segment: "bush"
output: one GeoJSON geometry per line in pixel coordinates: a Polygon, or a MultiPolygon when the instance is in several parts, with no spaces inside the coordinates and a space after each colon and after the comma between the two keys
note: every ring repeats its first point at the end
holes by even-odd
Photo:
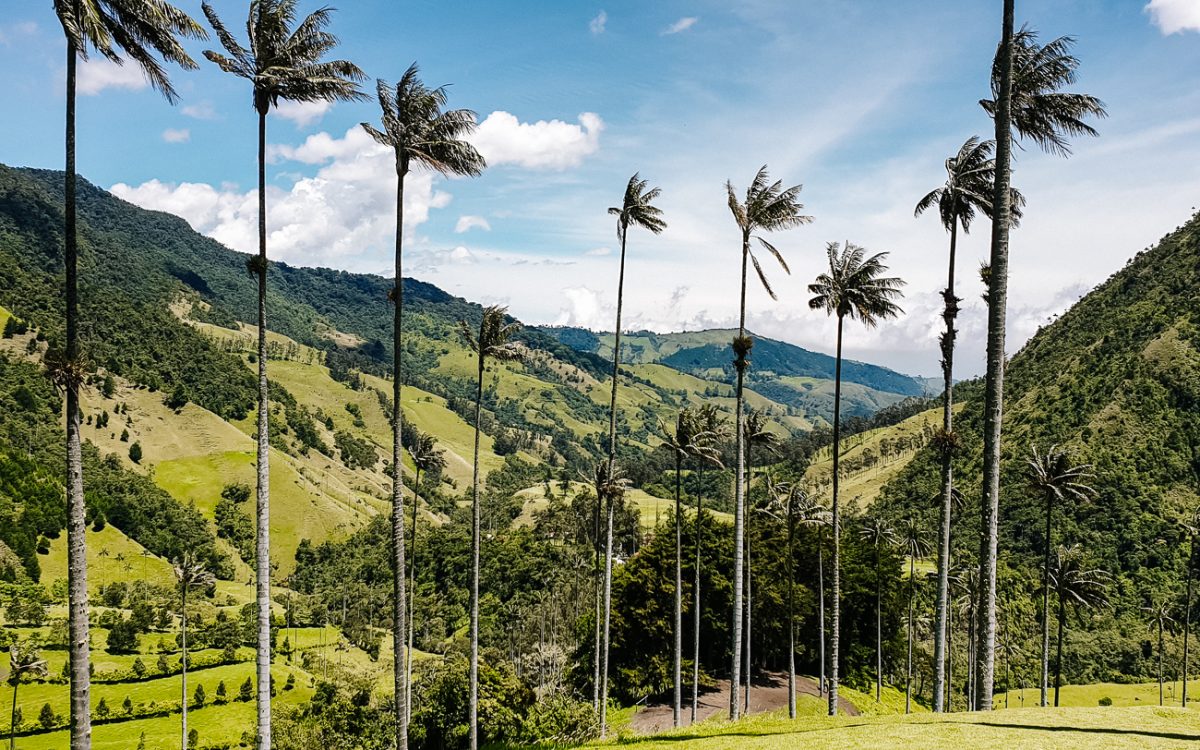
{"type": "Polygon", "coordinates": [[[565,692],[554,692],[543,697],[534,704],[525,717],[523,729],[523,742],[528,744],[549,743],[554,745],[567,744],[581,744],[597,736],[599,727],[590,703],[577,701],[565,692]]]}
{"type": "Polygon", "coordinates": [[[1099,698],[1098,705],[1104,707],[1112,706],[1113,702],[1111,697],[1106,696],[1099,698]]]}
{"type": "Polygon", "coordinates": [[[107,650],[112,653],[123,654],[136,652],[138,647],[138,632],[134,623],[130,620],[123,619],[113,625],[107,636],[107,650]]]}
{"type": "Polygon", "coordinates": [[[135,463],[140,463],[143,456],[143,452],[140,443],[135,441],[130,447],[128,454],[131,461],[135,463]]]}

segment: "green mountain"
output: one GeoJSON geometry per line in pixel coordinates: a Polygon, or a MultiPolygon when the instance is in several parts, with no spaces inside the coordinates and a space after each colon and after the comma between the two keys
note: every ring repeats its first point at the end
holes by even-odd
{"type": "MultiPolygon", "coordinates": [[[[1044,525],[1044,506],[1023,487],[1022,475],[1031,445],[1067,447],[1076,462],[1090,464],[1095,495],[1090,503],[1065,502],[1056,512],[1054,544],[1081,544],[1095,565],[1116,576],[1112,609],[1086,618],[1089,634],[1077,636],[1065,680],[1072,682],[1112,679],[1136,673],[1143,657],[1144,607],[1156,596],[1184,604],[1181,589],[1188,542],[1183,523],[1200,508],[1200,292],[1200,216],[1138,255],[1054,322],[1041,330],[1013,357],[1006,371],[1001,508],[1002,590],[1027,593],[1037,586],[1015,585],[1018,578],[1037,580],[1044,525]]],[[[982,388],[974,382],[958,388],[965,403],[956,425],[962,447],[954,472],[966,502],[956,521],[957,560],[967,560],[977,551],[981,466],[982,388]]],[[[938,488],[938,460],[932,448],[926,448],[883,490],[878,507],[897,517],[927,513],[938,488]]],[[[1022,593],[1014,595],[1013,607],[1035,609],[1022,593]]],[[[1031,641],[1029,654],[1037,654],[1037,644],[1031,641]]]]}
{"type": "MultiPolygon", "coordinates": [[[[756,336],[748,382],[751,388],[771,399],[826,422],[832,418],[835,357],[772,339],[756,336]]],[[[725,383],[733,383],[735,376],[729,345],[736,332],[731,329],[710,329],[696,332],[661,333],[638,331],[622,335],[622,360],[634,364],[658,363],[695,376],[725,383]]],[[[925,397],[932,394],[930,384],[924,379],[901,374],[887,368],[846,359],[843,363],[844,413],[850,416],[866,416],[909,397],[925,397]]],[[[597,333],[577,327],[545,327],[541,330],[579,351],[610,359],[615,337],[610,333],[597,333]]]]}

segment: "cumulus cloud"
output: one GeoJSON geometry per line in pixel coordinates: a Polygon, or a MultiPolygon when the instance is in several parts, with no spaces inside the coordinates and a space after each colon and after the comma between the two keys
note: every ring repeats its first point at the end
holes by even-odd
{"type": "MultiPolygon", "coordinates": [[[[388,268],[387,255],[394,233],[395,170],[390,151],[374,142],[361,128],[353,127],[341,138],[311,136],[302,147],[286,153],[303,155],[305,163],[322,164],[314,176],[297,178],[289,188],[268,185],[268,240],[271,257],[296,264],[329,265],[350,270],[376,271],[388,268]]],[[[185,218],[195,229],[235,249],[249,253],[257,250],[257,190],[242,191],[235,185],[214,186],[202,183],[165,183],[153,180],[137,186],[118,184],[110,188],[115,195],[143,207],[169,212],[185,218]]],[[[448,206],[452,196],[434,188],[432,176],[425,171],[409,175],[404,196],[405,230],[411,240],[417,227],[427,221],[431,210],[448,206]]],[[[278,158],[293,158],[279,151],[278,158]]]]}
{"type": "Polygon", "coordinates": [[[459,234],[464,233],[474,228],[490,231],[491,229],[489,222],[484,217],[468,215],[464,215],[459,217],[456,223],[454,231],[459,234]]]}
{"type": "Polygon", "coordinates": [[[162,139],[168,143],[187,143],[190,139],[190,132],[187,128],[181,129],[168,128],[162,132],[162,139]]]}
{"type": "Polygon", "coordinates": [[[693,27],[699,19],[696,17],[683,17],[671,24],[660,33],[663,35],[671,35],[680,33],[693,27]]]}
{"type": "Polygon", "coordinates": [[[95,95],[108,88],[113,88],[137,91],[148,87],[149,83],[139,68],[132,63],[120,65],[98,55],[94,55],[79,65],[77,73],[77,91],[84,95],[95,95]]]}
{"type": "Polygon", "coordinates": [[[481,123],[470,139],[491,166],[513,164],[527,168],[560,170],[579,165],[585,157],[596,152],[599,147],[599,138],[605,124],[598,114],[587,112],[578,115],[578,124],[568,123],[558,119],[531,123],[520,122],[513,114],[503,111],[494,111],[481,123]]]}
{"type": "Polygon", "coordinates": [[[212,102],[207,100],[186,105],[181,108],[181,112],[186,116],[196,119],[205,120],[211,120],[216,118],[216,111],[212,102]]]}
{"type": "Polygon", "coordinates": [[[320,121],[323,117],[332,107],[333,103],[328,101],[298,102],[282,100],[273,111],[278,116],[293,122],[297,128],[301,129],[320,121]]]}
{"type": "Polygon", "coordinates": [[[1165,36],[1185,31],[1200,31],[1200,3],[1195,0],[1151,0],[1143,9],[1150,14],[1153,22],[1165,36]]]}
{"type": "Polygon", "coordinates": [[[602,10],[597,15],[589,21],[589,28],[592,34],[598,35],[604,33],[606,29],[607,17],[606,11],[602,10]]]}
{"type": "Polygon", "coordinates": [[[574,326],[596,330],[608,330],[612,328],[615,313],[613,307],[605,301],[605,298],[600,291],[584,286],[562,288],[562,294],[565,299],[565,303],[554,323],[556,325],[574,326]]]}

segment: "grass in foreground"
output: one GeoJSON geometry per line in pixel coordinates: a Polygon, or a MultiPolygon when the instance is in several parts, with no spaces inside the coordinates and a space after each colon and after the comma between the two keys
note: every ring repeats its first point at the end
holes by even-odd
{"type": "Polygon", "coordinates": [[[623,737],[600,745],[635,745],[646,750],[730,750],[746,748],[770,748],[774,750],[851,750],[873,748],[928,750],[1039,748],[1102,750],[1121,748],[1159,748],[1194,747],[1200,740],[1200,712],[1178,708],[1138,707],[1027,709],[998,710],[988,713],[937,715],[925,713],[906,716],[840,717],[835,718],[806,716],[793,722],[783,714],[760,715],[736,723],[710,722],[692,728],[650,737],[623,737]]]}

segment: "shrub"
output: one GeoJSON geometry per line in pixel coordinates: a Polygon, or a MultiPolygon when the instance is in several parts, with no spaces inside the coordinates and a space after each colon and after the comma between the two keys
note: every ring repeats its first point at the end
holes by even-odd
{"type": "Polygon", "coordinates": [[[1113,702],[1111,697],[1105,696],[1100,698],[1098,702],[1099,706],[1107,707],[1112,706],[1113,702]]]}

